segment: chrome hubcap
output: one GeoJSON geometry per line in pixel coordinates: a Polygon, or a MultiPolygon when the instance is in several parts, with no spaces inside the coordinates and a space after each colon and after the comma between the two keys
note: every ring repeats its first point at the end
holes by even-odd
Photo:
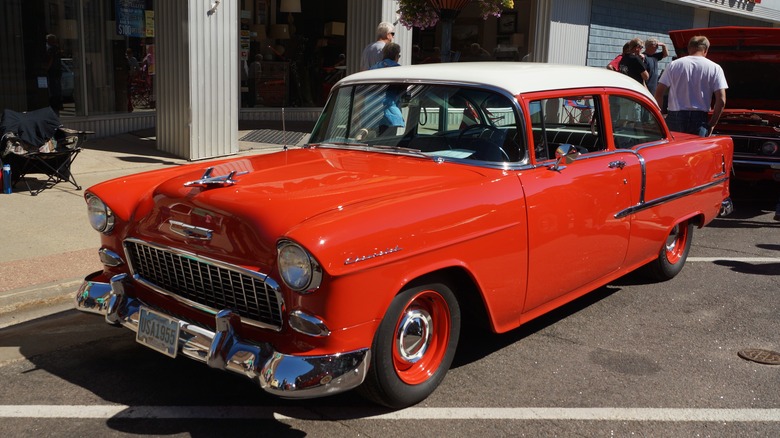
{"type": "Polygon", "coordinates": [[[424,355],[431,341],[433,325],[431,315],[423,309],[413,309],[407,311],[401,320],[398,328],[397,337],[397,347],[400,357],[404,360],[410,363],[414,363],[420,360],[424,355]]]}
{"type": "Polygon", "coordinates": [[[675,248],[677,245],[679,237],[680,229],[680,225],[675,225],[674,227],[668,236],[666,240],[666,248],[667,252],[674,252],[675,248]]]}

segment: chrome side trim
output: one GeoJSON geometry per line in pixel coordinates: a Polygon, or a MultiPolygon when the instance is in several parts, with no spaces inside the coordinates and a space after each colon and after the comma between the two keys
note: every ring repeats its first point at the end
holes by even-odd
{"type": "Polygon", "coordinates": [[[726,165],[725,156],[721,155],[722,160],[721,171],[721,172],[714,174],[712,178],[715,179],[719,178],[728,174],[728,170],[726,169],[726,165]]]}
{"type": "MultiPolygon", "coordinates": [[[[236,328],[245,323],[238,315],[229,310],[221,310],[215,316],[216,330],[212,331],[178,318],[180,334],[177,353],[214,368],[244,375],[257,384],[265,391],[284,398],[309,398],[346,391],[359,386],[365,378],[369,365],[371,352],[368,347],[348,352],[317,356],[298,356],[279,353],[268,343],[253,343],[238,337],[236,328]]],[[[110,284],[89,280],[102,274],[97,272],[87,277],[76,295],[76,308],[81,311],[104,315],[110,323],[121,325],[137,333],[142,302],[124,294],[124,284],[129,280],[125,273],[112,277],[110,284]]]]}
{"type": "MultiPolygon", "coordinates": [[[[600,152],[588,153],[589,154],[579,156],[575,161],[579,161],[591,159],[604,156],[617,155],[627,153],[634,155],[639,162],[641,173],[641,181],[639,199],[639,204],[644,203],[646,186],[646,161],[644,157],[636,151],[631,149],[619,149],[615,150],[605,150],[600,152]]],[[[540,162],[533,166],[532,169],[541,168],[547,168],[553,160],[549,159],[540,162]]],[[[658,143],[652,143],[650,145],[654,145],[658,143]]]]}
{"type": "Polygon", "coordinates": [[[670,202],[675,200],[706,189],[729,180],[726,178],[721,178],[721,179],[696,187],[683,191],[675,193],[646,202],[641,202],[636,205],[623,210],[613,216],[618,219],[656,206],[661,204],[670,202]]]}

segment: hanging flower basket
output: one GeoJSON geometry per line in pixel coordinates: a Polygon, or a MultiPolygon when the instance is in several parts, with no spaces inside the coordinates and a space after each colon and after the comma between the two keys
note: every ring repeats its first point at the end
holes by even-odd
{"type": "Polygon", "coordinates": [[[483,20],[491,16],[500,17],[503,10],[514,8],[514,0],[398,0],[399,7],[398,11],[400,23],[409,29],[415,27],[421,29],[431,28],[436,26],[443,14],[452,18],[465,7],[470,3],[478,3],[483,20]]]}

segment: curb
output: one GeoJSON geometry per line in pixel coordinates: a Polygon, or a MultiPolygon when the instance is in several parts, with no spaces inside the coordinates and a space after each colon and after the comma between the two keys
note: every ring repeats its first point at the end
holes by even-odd
{"type": "Polygon", "coordinates": [[[74,301],[76,292],[83,281],[82,277],[52,283],[35,285],[7,291],[0,293],[0,329],[56,313],[65,310],[74,309],[74,301]]]}

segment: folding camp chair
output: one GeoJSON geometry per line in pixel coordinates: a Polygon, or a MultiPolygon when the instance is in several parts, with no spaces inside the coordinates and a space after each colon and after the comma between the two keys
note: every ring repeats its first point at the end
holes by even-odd
{"type": "Polygon", "coordinates": [[[46,189],[51,188],[62,182],[67,182],[77,189],[81,190],[70,169],[75,159],[81,151],[81,144],[92,131],[77,131],[59,126],[59,119],[49,107],[27,113],[18,113],[5,109],[0,127],[2,134],[0,141],[0,162],[10,164],[12,171],[11,185],[15,186],[22,178],[30,194],[34,196],[46,189]],[[30,183],[29,174],[43,174],[47,179],[34,187],[30,183]]]}

